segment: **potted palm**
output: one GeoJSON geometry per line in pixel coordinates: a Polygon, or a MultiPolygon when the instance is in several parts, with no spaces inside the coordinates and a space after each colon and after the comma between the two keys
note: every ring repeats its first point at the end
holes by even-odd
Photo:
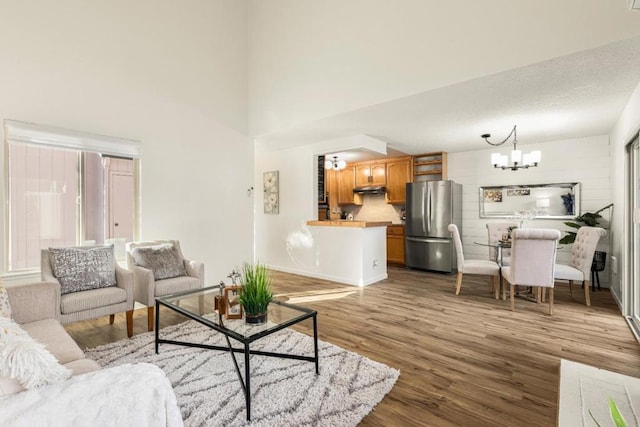
{"type": "Polygon", "coordinates": [[[254,265],[245,262],[240,279],[241,286],[239,300],[245,312],[245,322],[249,324],[261,324],[266,322],[267,318],[267,309],[269,304],[273,298],[273,294],[271,288],[271,279],[266,265],[258,263],[254,265]]]}

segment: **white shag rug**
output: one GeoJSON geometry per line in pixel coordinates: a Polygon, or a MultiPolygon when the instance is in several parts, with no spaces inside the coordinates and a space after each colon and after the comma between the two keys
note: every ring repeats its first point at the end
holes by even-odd
{"type": "MultiPolygon", "coordinates": [[[[86,355],[104,367],[139,362],[153,363],[164,370],[172,385],[186,426],[356,426],[391,389],[399,376],[399,371],[329,343],[319,341],[319,360],[320,374],[316,375],[314,362],[251,355],[251,390],[252,422],[246,422],[245,398],[229,352],[161,344],[158,356],[154,352],[154,332],[148,332],[114,343],[87,350],[86,355]]],[[[288,328],[250,344],[250,349],[313,356],[313,338],[288,328]]],[[[224,346],[226,342],[223,335],[194,321],[189,321],[160,330],[160,338],[224,346]]],[[[236,353],[236,358],[244,376],[244,359],[242,353],[236,353]]],[[[237,348],[241,346],[231,340],[237,348]]]]}

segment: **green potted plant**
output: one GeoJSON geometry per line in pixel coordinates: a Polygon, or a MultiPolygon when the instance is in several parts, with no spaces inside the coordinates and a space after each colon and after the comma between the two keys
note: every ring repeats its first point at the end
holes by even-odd
{"type": "Polygon", "coordinates": [[[239,300],[245,312],[245,322],[249,324],[261,324],[266,322],[267,318],[267,308],[273,297],[271,286],[271,280],[267,266],[263,264],[257,263],[253,265],[249,263],[245,263],[242,269],[240,280],[241,287],[240,291],[239,300]]]}
{"type": "MultiPolygon", "coordinates": [[[[596,227],[599,223],[599,219],[603,217],[599,213],[613,206],[613,203],[612,203],[592,213],[591,212],[587,212],[577,217],[575,217],[573,221],[565,222],[563,223],[567,226],[576,229],[576,230],[583,226],[589,226],[596,227]]],[[[564,244],[570,244],[574,243],[577,233],[574,231],[566,231],[567,235],[560,239],[559,243],[564,244]]]]}

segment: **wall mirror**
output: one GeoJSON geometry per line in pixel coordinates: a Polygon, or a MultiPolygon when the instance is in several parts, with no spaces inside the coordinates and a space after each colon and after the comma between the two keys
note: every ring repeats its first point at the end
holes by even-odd
{"type": "Polygon", "coordinates": [[[536,218],[561,219],[570,219],[580,215],[580,183],[554,183],[549,184],[498,186],[488,186],[480,187],[479,201],[481,218],[510,218],[517,212],[527,211],[535,213],[536,218]]]}

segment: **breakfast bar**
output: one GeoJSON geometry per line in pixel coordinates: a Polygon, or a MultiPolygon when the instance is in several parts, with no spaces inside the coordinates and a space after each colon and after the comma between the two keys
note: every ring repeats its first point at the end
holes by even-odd
{"type": "Polygon", "coordinates": [[[329,221],[307,221],[307,225],[314,239],[316,251],[316,265],[318,277],[342,283],[359,286],[365,286],[383,280],[387,278],[386,244],[386,227],[393,224],[389,221],[327,220],[329,221]]]}

